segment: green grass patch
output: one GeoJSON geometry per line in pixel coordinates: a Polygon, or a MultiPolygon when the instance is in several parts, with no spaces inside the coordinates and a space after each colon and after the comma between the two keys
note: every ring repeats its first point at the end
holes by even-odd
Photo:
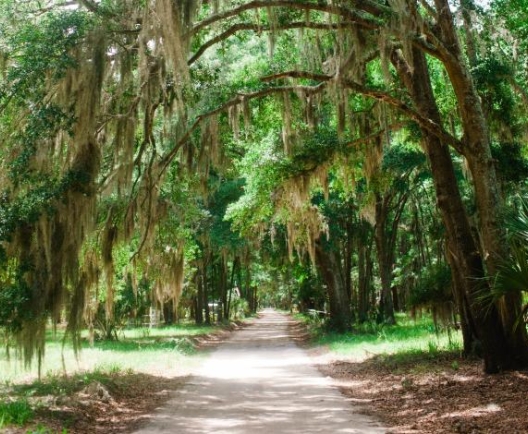
{"type": "MultiPolygon", "coordinates": [[[[203,325],[199,326],[191,323],[181,323],[181,324],[159,327],[129,327],[120,329],[117,333],[118,341],[124,341],[132,339],[152,339],[168,337],[180,338],[189,337],[207,334],[213,332],[219,326],[211,325],[203,325]]],[[[64,331],[60,329],[54,331],[50,328],[46,333],[46,342],[51,343],[62,343],[64,335],[64,331]]],[[[88,340],[88,332],[84,330],[81,334],[82,338],[88,340]]]]}
{"type": "MultiPolygon", "coordinates": [[[[184,324],[157,328],[144,328],[124,329],[119,332],[117,341],[96,340],[92,347],[88,341],[88,334],[83,331],[81,350],[77,358],[69,342],[63,347],[64,332],[58,329],[56,333],[49,331],[47,335],[46,352],[42,367],[43,377],[49,376],[64,375],[72,376],[78,372],[90,372],[98,370],[107,371],[113,369],[124,371],[131,370],[147,373],[174,369],[180,366],[183,371],[187,367],[195,364],[200,357],[195,348],[193,338],[200,335],[210,334],[219,328],[215,326],[196,326],[192,324],[184,324]]],[[[0,384],[15,384],[32,381],[37,378],[37,367],[35,363],[27,369],[12,348],[9,358],[4,348],[0,348],[0,384]]]]}
{"type": "MultiPolygon", "coordinates": [[[[127,339],[115,341],[99,341],[92,347],[103,351],[122,352],[126,353],[139,352],[171,351],[186,355],[191,355],[195,354],[195,348],[192,341],[185,337],[158,338],[148,337],[142,337],[144,338],[132,339],[127,339]]],[[[83,348],[87,349],[92,348],[88,342],[84,342],[83,348]]]]}
{"type": "Polygon", "coordinates": [[[25,398],[20,400],[10,401],[4,402],[0,401],[0,428],[5,426],[14,424],[17,425],[23,425],[32,419],[34,413],[31,407],[25,398]]]}
{"type": "Polygon", "coordinates": [[[38,426],[34,428],[27,431],[26,434],[68,434],[68,430],[65,428],[59,431],[56,431],[47,427],[42,425],[38,425],[38,426]]]}
{"type": "Polygon", "coordinates": [[[403,358],[426,354],[434,357],[443,352],[459,352],[462,347],[462,338],[459,331],[442,329],[438,330],[430,317],[425,316],[421,318],[414,320],[405,315],[399,314],[397,320],[397,324],[391,326],[382,324],[368,323],[356,326],[352,332],[341,334],[323,331],[321,328],[314,338],[314,344],[327,346],[331,352],[361,359],[377,356],[390,355],[398,355],[403,358]]]}
{"type": "Polygon", "coordinates": [[[156,328],[141,327],[125,329],[121,330],[119,334],[120,338],[128,339],[152,337],[187,337],[207,334],[213,331],[218,327],[214,326],[208,326],[204,325],[200,326],[193,324],[182,324],[180,325],[175,325],[156,328]]]}
{"type": "MultiPolygon", "coordinates": [[[[70,376],[48,374],[43,380],[36,380],[32,382],[11,385],[10,387],[5,387],[7,394],[11,397],[11,401],[4,402],[0,401],[0,427],[16,424],[21,426],[31,421],[47,404],[49,396],[56,398],[64,398],[67,403],[73,395],[94,383],[99,383],[113,396],[122,396],[127,393],[128,385],[139,375],[128,371],[124,372],[116,367],[107,370],[98,368],[88,372],[79,372],[70,376]]],[[[59,434],[44,425],[39,425],[28,430],[25,434],[59,434]]],[[[63,434],[68,433],[65,427],[59,433],[63,434]]]]}

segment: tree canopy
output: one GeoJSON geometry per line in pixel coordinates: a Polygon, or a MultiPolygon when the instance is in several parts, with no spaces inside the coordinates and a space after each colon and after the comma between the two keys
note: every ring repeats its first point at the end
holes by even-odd
{"type": "Polygon", "coordinates": [[[519,225],[506,225],[527,210],[520,202],[526,188],[526,6],[523,1],[495,1],[483,8],[470,0],[327,0],[67,0],[29,1],[0,0],[0,128],[1,146],[0,257],[0,324],[28,361],[43,357],[46,325],[64,323],[77,346],[80,330],[105,323],[108,338],[113,328],[138,319],[148,306],[159,310],[167,322],[186,314],[199,322],[227,319],[257,309],[259,302],[326,312],[330,327],[344,331],[361,321],[395,322],[395,311],[425,308],[460,322],[467,354],[480,347],[487,373],[528,365],[527,328],[517,326],[524,312],[521,281],[526,275],[526,250],[516,242],[519,225]]]}

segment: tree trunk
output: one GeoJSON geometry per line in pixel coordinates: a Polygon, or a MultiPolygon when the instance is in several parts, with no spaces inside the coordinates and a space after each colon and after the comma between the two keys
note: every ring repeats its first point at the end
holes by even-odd
{"type": "Polygon", "coordinates": [[[162,308],[164,323],[165,325],[169,325],[174,324],[174,323],[179,321],[179,319],[175,313],[175,309],[174,302],[175,301],[171,300],[167,302],[162,304],[162,308]]]}
{"type": "Polygon", "coordinates": [[[255,287],[253,288],[252,289],[252,312],[255,313],[257,312],[259,306],[258,293],[258,289],[259,288],[255,287]]]}
{"type": "Polygon", "coordinates": [[[231,314],[232,294],[235,284],[234,286],[235,280],[235,275],[238,265],[239,261],[239,257],[237,256],[236,255],[232,263],[231,278],[230,276],[229,288],[227,288],[228,293],[225,314],[226,319],[229,320],[231,314]]]}
{"type": "MultiPolygon", "coordinates": [[[[488,275],[493,277],[496,273],[498,265],[508,256],[504,228],[501,222],[502,199],[500,192],[490,148],[488,128],[479,96],[465,61],[454,25],[453,16],[447,0],[435,0],[438,13],[438,21],[442,39],[449,48],[450,56],[446,56],[443,60],[457,99],[464,132],[464,154],[471,172],[479,218],[480,240],[488,275]]],[[[510,294],[500,301],[501,306],[500,311],[507,344],[519,367],[528,366],[528,336],[525,327],[515,327],[515,323],[521,313],[521,294],[510,294]]]]}
{"type": "MultiPolygon", "coordinates": [[[[446,230],[448,245],[454,250],[450,252],[457,260],[457,264],[463,278],[462,283],[469,302],[472,315],[482,346],[485,369],[486,373],[493,373],[512,366],[512,355],[505,343],[505,335],[498,311],[494,305],[489,308],[483,304],[481,297],[483,293],[489,293],[488,283],[485,279],[484,265],[473,236],[457,184],[449,148],[435,136],[422,128],[423,142],[431,168],[438,204],[446,230]]],[[[412,67],[407,63],[399,49],[392,52],[392,62],[409,92],[416,108],[423,116],[440,125],[441,120],[432,89],[425,54],[414,48],[412,67]]]]}
{"type": "Polygon", "coordinates": [[[376,220],[374,231],[381,283],[381,293],[379,311],[378,322],[384,322],[388,324],[395,324],[394,308],[391,289],[392,283],[392,275],[393,255],[390,251],[390,247],[388,244],[388,235],[386,232],[386,228],[389,211],[387,197],[383,197],[379,194],[376,194],[375,218],[376,220]]]}
{"type": "Polygon", "coordinates": [[[351,318],[350,303],[349,297],[342,278],[337,271],[339,268],[339,260],[335,251],[323,245],[320,240],[316,242],[315,252],[316,254],[316,262],[317,268],[327,288],[329,303],[330,323],[330,327],[334,330],[341,332],[349,330],[351,318]]]}
{"type": "Polygon", "coordinates": [[[204,306],[204,298],[203,281],[201,273],[199,269],[196,275],[195,280],[197,288],[197,292],[195,300],[195,321],[197,325],[203,324],[204,320],[203,316],[204,306]]]}
{"type": "Polygon", "coordinates": [[[474,355],[481,356],[481,352],[479,346],[478,334],[472,317],[471,310],[467,297],[464,291],[464,277],[458,266],[458,262],[452,253],[456,249],[448,246],[446,254],[449,265],[452,273],[453,291],[460,318],[460,323],[463,339],[463,352],[465,356],[474,355]]]}
{"type": "Polygon", "coordinates": [[[206,261],[204,261],[202,269],[202,273],[203,295],[203,304],[205,311],[205,321],[207,325],[211,325],[211,314],[209,306],[208,286],[207,271],[207,265],[206,261]]]}
{"type": "Polygon", "coordinates": [[[392,286],[391,289],[393,304],[393,306],[394,312],[398,312],[401,311],[399,295],[398,294],[398,287],[396,286],[392,286]]]}
{"type": "Polygon", "coordinates": [[[375,216],[376,222],[374,231],[382,286],[381,297],[380,301],[379,322],[385,322],[389,324],[395,324],[394,305],[397,298],[396,288],[393,288],[392,281],[393,283],[392,273],[394,262],[398,228],[401,218],[408,196],[407,192],[399,192],[391,188],[382,195],[378,193],[376,195],[376,203],[375,216]],[[389,222],[389,215],[391,218],[389,222]]]}
{"type": "Polygon", "coordinates": [[[221,293],[220,297],[222,305],[218,312],[222,312],[222,319],[218,321],[228,320],[228,311],[229,307],[228,298],[228,281],[227,258],[222,255],[219,262],[219,282],[218,282],[221,293]]]}
{"type": "Polygon", "coordinates": [[[355,229],[354,225],[355,207],[351,201],[348,201],[348,210],[343,225],[345,229],[344,256],[344,272],[345,286],[348,292],[350,301],[352,302],[353,298],[352,268],[354,247],[354,235],[355,229]]]}
{"type": "Polygon", "coordinates": [[[371,249],[370,242],[362,237],[358,237],[358,319],[360,323],[366,322],[368,319],[369,305],[372,271],[372,261],[370,253],[371,249]]]}

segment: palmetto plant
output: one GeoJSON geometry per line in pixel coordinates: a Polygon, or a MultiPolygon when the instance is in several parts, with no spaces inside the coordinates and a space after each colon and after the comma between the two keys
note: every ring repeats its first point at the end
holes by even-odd
{"type": "MultiPolygon", "coordinates": [[[[496,300],[511,292],[520,292],[528,293],[528,197],[524,197],[519,200],[518,206],[514,210],[505,220],[508,233],[508,239],[510,247],[510,256],[503,262],[498,273],[495,278],[493,294],[493,299],[496,300]]],[[[528,303],[522,308],[522,314],[525,319],[528,312],[528,303]]],[[[519,318],[518,322],[523,319],[519,318]]]]}

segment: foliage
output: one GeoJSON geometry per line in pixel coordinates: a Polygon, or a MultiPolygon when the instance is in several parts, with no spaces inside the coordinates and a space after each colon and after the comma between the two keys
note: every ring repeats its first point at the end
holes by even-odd
{"type": "Polygon", "coordinates": [[[497,172],[500,179],[505,185],[513,190],[524,182],[528,176],[528,159],[523,150],[523,146],[517,142],[510,143],[492,143],[491,151],[496,163],[497,172]]]}
{"type": "Polygon", "coordinates": [[[32,419],[33,415],[33,410],[29,404],[27,400],[17,400],[15,401],[0,401],[0,428],[10,424],[23,425],[27,422],[32,419]]]}
{"type": "MultiPolygon", "coordinates": [[[[486,153],[470,149],[465,108],[447,61],[465,57],[452,51],[465,42],[472,75],[486,116],[469,124],[481,127],[493,140],[492,155],[506,200],[513,188],[522,189],[528,168],[523,134],[526,130],[526,67],[526,0],[493,1],[489,10],[472,9],[473,22],[453,21],[457,32],[448,42],[446,29],[436,32],[446,20],[430,20],[428,7],[413,12],[414,2],[366,2],[361,4],[301,1],[267,5],[258,2],[124,1],[83,2],[74,10],[58,2],[0,0],[0,170],[0,327],[15,334],[26,358],[44,354],[44,328],[50,318],[54,324],[65,319],[76,344],[83,326],[98,326],[103,336],[117,338],[127,322],[138,322],[149,307],[174,312],[179,302],[187,312],[206,312],[209,301],[223,301],[226,315],[241,315],[257,308],[254,290],[258,285],[263,302],[325,310],[329,301],[328,282],[322,282],[321,264],[316,262],[315,245],[335,255],[335,269],[355,314],[363,303],[361,316],[376,309],[380,274],[385,297],[389,291],[401,309],[451,302],[449,272],[444,264],[446,229],[435,207],[434,188],[424,152],[428,135],[452,145],[458,169],[475,154],[488,158],[486,153]],[[413,64],[422,54],[438,120],[431,121],[431,112],[422,110],[402,76],[414,72],[413,64]],[[398,71],[395,55],[401,55],[409,67],[398,71]]],[[[474,173],[457,181],[465,194],[465,211],[479,227],[474,173]]],[[[513,243],[514,274],[525,273],[522,243],[513,243]]],[[[499,276],[510,288],[518,282],[504,269],[499,276]]],[[[461,80],[467,77],[464,61],[455,75],[461,80]]]]}
{"type": "Polygon", "coordinates": [[[493,0],[491,3],[495,12],[496,13],[500,13],[501,18],[505,21],[509,29],[515,32],[518,36],[517,40],[521,43],[526,42],[526,38],[528,37],[528,13],[527,15],[528,7],[528,3],[524,0],[493,0]]]}
{"type": "Polygon", "coordinates": [[[407,315],[398,314],[398,325],[389,325],[370,322],[355,326],[352,332],[343,334],[323,332],[319,331],[314,340],[317,345],[324,345],[329,347],[331,351],[357,358],[361,360],[375,356],[399,355],[404,358],[418,354],[428,354],[432,357],[436,357],[443,351],[459,350],[461,337],[451,332],[443,331],[439,334],[431,316],[425,315],[418,319],[412,319],[407,315]]]}
{"type": "Polygon", "coordinates": [[[515,126],[514,95],[508,81],[513,72],[508,64],[502,63],[496,56],[489,56],[480,59],[478,64],[472,70],[474,78],[479,89],[479,92],[483,99],[489,116],[495,121],[511,127],[515,126]]]}
{"type": "Polygon", "coordinates": [[[423,269],[418,278],[417,282],[412,291],[409,302],[411,306],[415,307],[428,306],[438,304],[453,302],[451,274],[450,268],[445,264],[437,264],[431,267],[423,269]]]}
{"type": "Polygon", "coordinates": [[[91,24],[90,17],[81,11],[70,11],[45,14],[37,23],[30,21],[16,27],[8,27],[4,29],[3,38],[4,48],[14,60],[4,79],[9,86],[2,96],[6,98],[15,98],[18,103],[31,100],[42,95],[43,87],[47,85],[48,73],[52,72],[52,79],[55,81],[63,77],[69,69],[77,65],[75,58],[72,53],[85,36],[91,24]]]}
{"type": "MultiPolygon", "coordinates": [[[[128,325],[141,326],[145,317],[148,313],[148,309],[152,306],[151,295],[151,282],[145,278],[141,279],[134,287],[130,274],[123,276],[121,272],[116,274],[116,294],[114,299],[112,315],[109,316],[105,307],[104,299],[99,303],[94,317],[93,324],[95,328],[95,339],[118,340],[120,331],[128,325]]],[[[105,293],[100,296],[106,297],[105,293]]]]}
{"type": "Polygon", "coordinates": [[[397,176],[401,176],[413,170],[419,170],[421,176],[418,180],[422,181],[429,177],[429,172],[424,170],[426,163],[426,158],[423,152],[416,147],[414,143],[399,143],[395,142],[383,155],[382,166],[382,170],[392,172],[397,176]]]}
{"type": "Polygon", "coordinates": [[[232,302],[231,300],[232,306],[231,311],[233,320],[242,320],[250,315],[250,311],[248,301],[242,298],[239,293],[232,290],[233,291],[232,298],[232,302]]]}
{"type": "Polygon", "coordinates": [[[29,308],[29,303],[31,299],[30,289],[26,282],[22,279],[23,268],[19,267],[15,270],[6,270],[2,279],[2,289],[0,292],[0,327],[4,327],[11,332],[15,332],[20,330],[24,321],[30,319],[32,314],[29,308]]]}
{"type": "Polygon", "coordinates": [[[512,209],[506,221],[509,231],[509,237],[511,252],[511,256],[505,259],[497,276],[495,282],[494,298],[499,298],[510,292],[527,292],[528,290],[528,201],[526,197],[519,198],[516,208],[512,209]]]}

